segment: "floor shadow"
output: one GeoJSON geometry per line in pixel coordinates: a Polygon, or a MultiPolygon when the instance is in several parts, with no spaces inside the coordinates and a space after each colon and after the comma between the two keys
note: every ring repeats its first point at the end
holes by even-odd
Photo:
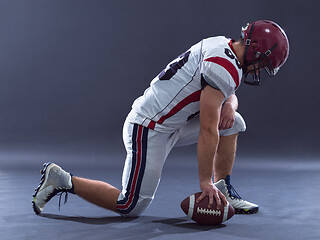
{"type": "Polygon", "coordinates": [[[138,218],[125,218],[120,216],[106,217],[93,217],[73,216],[69,216],[54,214],[50,214],[42,213],[38,215],[45,218],[60,220],[66,221],[70,221],[88,224],[99,225],[114,223],[123,223],[130,222],[138,218]]]}
{"type": "Polygon", "coordinates": [[[50,219],[51,219],[76,222],[95,225],[100,225],[116,223],[127,223],[131,222],[140,223],[148,223],[163,224],[181,228],[186,228],[192,230],[203,231],[207,231],[227,227],[223,224],[217,225],[202,225],[192,221],[186,217],[176,218],[167,218],[163,219],[158,217],[148,216],[143,216],[132,218],[125,218],[120,216],[104,217],[94,217],[72,216],[68,216],[55,214],[51,214],[41,213],[39,216],[50,219]]]}
{"type": "Polygon", "coordinates": [[[182,217],[180,218],[170,218],[152,221],[152,222],[156,223],[160,223],[178,227],[196,230],[201,231],[207,231],[226,227],[226,225],[225,224],[213,225],[202,225],[192,221],[186,217],[182,217]]]}
{"type": "MultiPolygon", "coordinates": [[[[173,218],[167,218],[151,216],[141,216],[137,218],[124,218],[119,216],[103,217],[68,216],[52,214],[40,214],[40,216],[45,218],[65,221],[69,221],[93,225],[103,225],[110,224],[108,227],[94,228],[95,233],[95,237],[108,235],[111,239],[118,240],[125,239],[129,240],[162,238],[164,237],[170,239],[174,235],[176,240],[184,239],[183,234],[191,233],[189,234],[205,232],[226,227],[227,226],[223,224],[211,226],[201,225],[194,222],[187,217],[173,218]]],[[[81,232],[82,235],[87,234],[86,231],[90,232],[92,228],[84,226],[85,232],[81,232]]],[[[80,233],[75,233],[74,238],[78,238],[80,233]]]]}

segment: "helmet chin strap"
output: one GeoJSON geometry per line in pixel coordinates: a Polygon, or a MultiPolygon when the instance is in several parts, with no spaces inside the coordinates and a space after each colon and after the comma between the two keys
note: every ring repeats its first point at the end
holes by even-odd
{"type": "Polygon", "coordinates": [[[243,69],[244,74],[244,78],[243,82],[249,85],[256,86],[260,84],[260,73],[259,69],[257,69],[254,63],[254,57],[253,55],[251,63],[248,63],[247,60],[247,55],[249,47],[251,44],[251,37],[254,27],[255,23],[253,22],[250,29],[248,36],[248,37],[245,42],[245,49],[243,62],[244,62],[242,67],[243,69]],[[247,77],[250,72],[252,72],[253,79],[250,81],[247,80],[247,77]],[[249,72],[247,71],[249,65],[250,65],[253,64],[254,68],[255,69],[249,72]],[[258,71],[258,75],[257,73],[258,71]]]}
{"type": "Polygon", "coordinates": [[[257,70],[257,72],[256,71],[252,73],[252,81],[247,80],[248,73],[245,74],[243,82],[246,84],[253,86],[257,86],[260,85],[260,70],[257,70]],[[256,73],[258,72],[258,74],[256,73]]]}
{"type": "Polygon", "coordinates": [[[260,85],[260,61],[258,67],[255,65],[257,65],[255,61],[253,60],[251,65],[253,66],[253,70],[248,71],[247,66],[249,65],[244,66],[243,69],[244,74],[243,78],[243,82],[247,84],[252,86],[256,86],[260,85]],[[250,73],[252,76],[252,80],[247,80],[247,77],[250,73]]]}
{"type": "MultiPolygon", "coordinates": [[[[253,70],[248,71],[247,67],[248,65],[247,61],[243,61],[246,63],[245,69],[245,73],[243,82],[247,84],[252,86],[256,86],[260,85],[260,73],[261,61],[255,61],[255,55],[253,55],[251,61],[249,65],[251,65],[253,66],[253,70]],[[252,75],[252,81],[247,80],[248,73],[252,75]],[[258,67],[257,65],[258,62],[258,67]]],[[[255,53],[258,54],[260,53],[255,53]]]]}

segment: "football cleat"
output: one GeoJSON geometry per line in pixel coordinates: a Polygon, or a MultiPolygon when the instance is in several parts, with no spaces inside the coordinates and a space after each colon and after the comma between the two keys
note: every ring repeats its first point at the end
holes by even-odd
{"type": "Polygon", "coordinates": [[[73,185],[71,179],[73,175],[65,171],[57,165],[53,163],[45,163],[43,168],[40,172],[42,175],[40,183],[35,190],[35,195],[34,193],[32,202],[33,206],[33,209],[36,214],[40,214],[42,212],[45,205],[50,199],[60,193],[59,206],[60,210],[61,195],[65,192],[65,204],[67,200],[67,196],[68,192],[73,194],[73,185]]]}
{"type": "Polygon", "coordinates": [[[228,202],[232,205],[235,210],[236,215],[237,214],[253,214],[258,212],[259,208],[257,204],[251,203],[241,198],[240,196],[232,186],[230,183],[230,177],[229,175],[225,178],[227,179],[222,179],[214,183],[217,188],[224,194],[228,202]]]}

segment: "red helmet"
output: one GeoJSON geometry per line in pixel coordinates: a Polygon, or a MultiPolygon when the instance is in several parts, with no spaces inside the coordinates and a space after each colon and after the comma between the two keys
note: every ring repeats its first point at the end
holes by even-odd
{"type": "Polygon", "coordinates": [[[253,85],[258,85],[260,81],[260,70],[258,69],[264,68],[271,77],[276,74],[281,66],[284,64],[288,57],[289,53],[289,42],[287,37],[283,29],[279,25],[274,22],[266,20],[259,20],[251,23],[242,28],[241,35],[244,41],[246,47],[245,48],[243,69],[245,74],[245,79],[249,72],[253,73],[253,80],[252,82],[244,80],[245,82],[253,85]],[[247,70],[248,65],[253,65],[254,69],[250,71],[247,70]]]}

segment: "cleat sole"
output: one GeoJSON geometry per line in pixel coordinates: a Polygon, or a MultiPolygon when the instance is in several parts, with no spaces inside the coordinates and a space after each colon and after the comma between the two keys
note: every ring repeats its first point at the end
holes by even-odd
{"type": "Polygon", "coordinates": [[[35,213],[38,215],[41,213],[40,209],[37,207],[34,201],[34,199],[32,202],[32,206],[35,213]]]}
{"type": "Polygon", "coordinates": [[[258,212],[259,211],[259,207],[255,208],[249,209],[241,209],[235,208],[235,214],[254,214],[258,212]]]}
{"type": "Polygon", "coordinates": [[[47,163],[44,163],[43,165],[43,169],[39,172],[42,174],[41,178],[40,183],[36,189],[35,187],[35,193],[33,194],[33,198],[32,202],[33,206],[32,206],[34,211],[37,215],[41,213],[41,211],[37,206],[35,203],[35,200],[36,196],[40,189],[42,185],[45,181],[45,177],[46,171],[48,167],[48,166],[52,164],[51,162],[47,163]]]}

